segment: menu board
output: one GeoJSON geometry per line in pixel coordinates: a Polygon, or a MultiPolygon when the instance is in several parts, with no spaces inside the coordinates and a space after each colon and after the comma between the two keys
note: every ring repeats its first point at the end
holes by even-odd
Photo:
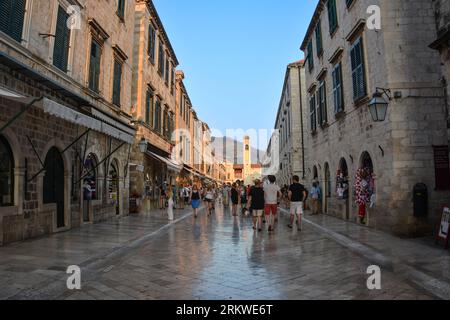
{"type": "Polygon", "coordinates": [[[437,236],[436,242],[438,242],[440,239],[445,241],[445,247],[447,250],[448,246],[449,237],[450,225],[450,205],[449,207],[448,205],[443,207],[441,221],[440,220],[439,230],[437,236]]]}
{"type": "Polygon", "coordinates": [[[444,146],[434,146],[434,158],[435,170],[436,190],[450,190],[450,168],[449,149],[448,144],[444,146]]]}

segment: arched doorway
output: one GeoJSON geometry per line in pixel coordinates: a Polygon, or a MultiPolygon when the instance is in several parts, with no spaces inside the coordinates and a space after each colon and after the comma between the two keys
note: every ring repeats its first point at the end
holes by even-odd
{"type": "Polygon", "coordinates": [[[317,166],[314,166],[313,169],[313,179],[314,181],[318,181],[319,180],[318,177],[318,171],[317,166]]]}
{"type": "Polygon", "coordinates": [[[90,200],[98,200],[98,185],[97,180],[98,182],[97,165],[97,159],[94,154],[90,153],[86,158],[84,164],[84,171],[86,175],[83,182],[83,222],[90,222],[90,200]]]}
{"type": "Polygon", "coordinates": [[[57,228],[61,228],[66,225],[65,216],[65,210],[64,195],[65,191],[64,184],[64,164],[62,156],[60,152],[56,147],[52,147],[47,153],[44,164],[45,172],[43,183],[43,202],[46,204],[55,203],[57,207],[57,228]]]}
{"type": "Polygon", "coordinates": [[[343,212],[345,219],[349,220],[350,218],[349,193],[349,189],[348,166],[345,158],[341,158],[339,164],[339,168],[337,174],[337,179],[336,184],[338,199],[342,200],[344,205],[343,212]]]}
{"type": "Polygon", "coordinates": [[[355,201],[358,206],[358,212],[360,223],[364,224],[369,225],[369,215],[368,208],[373,200],[371,196],[375,194],[375,188],[374,169],[373,162],[369,153],[364,151],[360,159],[359,168],[356,174],[355,181],[355,201]]]}
{"type": "Polygon", "coordinates": [[[108,174],[108,180],[109,190],[108,188],[109,196],[110,201],[111,199],[115,207],[115,211],[116,215],[120,215],[119,203],[120,205],[119,186],[119,173],[117,161],[112,161],[110,165],[109,171],[108,174]]]}
{"type": "Polygon", "coordinates": [[[324,184],[324,212],[328,214],[329,199],[331,196],[331,177],[330,168],[328,163],[325,163],[324,168],[324,175],[325,179],[324,184]]]}
{"type": "Polygon", "coordinates": [[[9,144],[4,137],[0,135],[0,207],[13,206],[14,204],[14,159],[12,151],[9,144]]]}

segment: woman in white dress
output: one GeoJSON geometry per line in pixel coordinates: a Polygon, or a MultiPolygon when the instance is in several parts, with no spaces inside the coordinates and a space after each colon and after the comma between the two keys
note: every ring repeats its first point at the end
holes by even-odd
{"type": "Polygon", "coordinates": [[[168,200],[168,209],[167,207],[168,217],[169,221],[173,221],[174,219],[174,207],[173,192],[171,186],[167,194],[168,200]]]}

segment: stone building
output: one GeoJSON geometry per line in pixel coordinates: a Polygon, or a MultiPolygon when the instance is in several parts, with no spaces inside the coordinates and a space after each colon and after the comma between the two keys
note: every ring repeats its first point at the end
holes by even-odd
{"type": "MultiPolygon", "coordinates": [[[[442,81],[446,97],[446,107],[447,113],[449,120],[450,120],[450,110],[449,106],[450,96],[450,2],[443,0],[434,0],[436,17],[436,29],[437,33],[436,38],[430,46],[433,49],[438,50],[441,56],[442,70],[443,76],[442,81]]],[[[448,122],[448,128],[450,128],[450,121],[448,122]]]]}
{"type": "Polygon", "coordinates": [[[306,96],[305,79],[304,60],[288,65],[276,119],[275,128],[279,134],[280,169],[276,175],[278,185],[291,185],[291,180],[293,175],[298,175],[303,183],[306,177],[307,164],[306,153],[306,130],[308,115],[306,107],[306,96]]]}
{"type": "Polygon", "coordinates": [[[239,153],[235,146],[241,144],[236,141],[233,145],[233,143],[229,143],[229,139],[225,137],[222,139],[218,139],[223,141],[224,155],[226,160],[223,164],[225,169],[226,182],[232,183],[238,180],[243,181],[247,186],[248,184],[252,185],[255,179],[261,179],[262,172],[262,168],[259,162],[252,158],[252,150],[250,136],[245,136],[242,146],[242,157],[239,157],[239,153]],[[225,155],[231,148],[232,150],[234,145],[234,151],[235,157],[234,161],[230,162],[225,155]]]}
{"type": "Polygon", "coordinates": [[[73,1],[57,0],[41,1],[31,0],[23,1],[3,0],[0,5],[0,216],[0,244],[67,230],[81,225],[128,214],[128,200],[129,180],[128,167],[129,149],[135,130],[130,124],[131,88],[124,85],[131,81],[133,27],[134,23],[134,3],[130,1],[73,1]]]}
{"type": "Polygon", "coordinates": [[[175,129],[176,97],[176,68],[179,64],[161,20],[152,1],[146,0],[137,0],[135,8],[133,65],[132,92],[133,117],[137,128],[137,132],[132,150],[132,161],[133,165],[130,179],[130,192],[133,197],[146,199],[145,208],[151,209],[160,207],[160,197],[161,189],[165,190],[176,183],[176,179],[182,169],[182,164],[173,159],[172,152],[175,145],[172,135],[175,129]],[[143,154],[140,146],[141,140],[148,144],[143,154]]]}
{"type": "Polygon", "coordinates": [[[351,221],[358,221],[373,227],[408,236],[418,235],[433,231],[440,214],[441,205],[449,201],[448,181],[443,181],[435,164],[436,147],[448,146],[447,125],[439,53],[427,47],[436,37],[434,2],[430,1],[353,0],[349,1],[320,0],[301,46],[306,58],[306,84],[310,115],[308,123],[309,139],[310,180],[319,179],[323,192],[323,211],[351,221]],[[425,184],[428,190],[428,207],[425,211],[414,209],[413,200],[413,188],[420,183],[425,184]],[[372,119],[368,106],[375,92],[377,99],[388,103],[386,119],[381,115],[372,119]],[[360,175],[367,184],[356,178],[358,169],[365,169],[360,175]],[[364,194],[359,193],[358,183],[364,186],[364,194]],[[365,214],[363,219],[358,219],[360,209],[365,214]],[[360,198],[365,205],[355,204],[360,198]]]}
{"type": "Polygon", "coordinates": [[[183,167],[178,178],[178,184],[186,185],[187,184],[192,184],[196,178],[200,178],[202,176],[194,170],[194,125],[196,114],[192,106],[192,103],[186,88],[183,82],[185,76],[182,71],[178,70],[176,73],[176,114],[175,116],[176,130],[174,138],[176,147],[175,148],[173,154],[176,160],[183,165],[183,167]]]}

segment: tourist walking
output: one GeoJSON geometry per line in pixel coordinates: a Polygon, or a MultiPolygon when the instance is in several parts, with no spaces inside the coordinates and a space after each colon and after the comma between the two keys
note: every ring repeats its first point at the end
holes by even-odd
{"type": "Polygon", "coordinates": [[[253,221],[253,229],[255,230],[262,231],[262,217],[264,213],[265,203],[265,199],[264,190],[261,184],[261,181],[257,179],[254,186],[250,189],[249,196],[249,202],[248,207],[252,213],[253,221]]]}
{"type": "Polygon", "coordinates": [[[319,213],[319,207],[320,191],[321,193],[320,187],[319,187],[317,182],[313,182],[313,185],[310,191],[312,216],[313,215],[318,215],[319,213]]]}
{"type": "Polygon", "coordinates": [[[168,217],[169,221],[173,221],[174,219],[174,199],[173,201],[174,194],[172,190],[172,187],[169,187],[169,189],[167,193],[168,204],[167,209],[168,217]]]}
{"type": "Polygon", "coordinates": [[[297,225],[298,231],[302,231],[303,202],[306,199],[307,193],[304,185],[300,184],[300,179],[297,175],[293,177],[293,184],[289,187],[288,196],[290,203],[290,223],[288,226],[289,228],[293,228],[293,224],[295,220],[295,217],[297,217],[297,225]]]}
{"type": "Polygon", "coordinates": [[[247,215],[247,189],[245,185],[242,185],[240,191],[241,206],[242,210],[242,214],[247,215]]]}
{"type": "Polygon", "coordinates": [[[208,206],[207,209],[208,213],[208,217],[211,216],[212,212],[214,208],[214,204],[215,198],[214,192],[211,186],[208,186],[205,195],[205,201],[206,201],[208,206]]]}
{"type": "Polygon", "coordinates": [[[239,202],[239,194],[236,183],[233,183],[230,193],[231,197],[232,209],[232,214],[233,216],[237,216],[237,209],[239,202]]]}
{"type": "Polygon", "coordinates": [[[280,187],[276,183],[276,177],[272,175],[268,177],[269,183],[264,186],[265,202],[265,210],[266,220],[269,224],[268,231],[270,232],[274,231],[274,220],[277,217],[278,201],[281,196],[280,187]]]}
{"type": "Polygon", "coordinates": [[[198,210],[200,206],[201,202],[201,196],[197,186],[195,185],[194,185],[190,193],[190,198],[189,200],[193,209],[194,213],[194,217],[197,218],[198,216],[198,210]]]}

